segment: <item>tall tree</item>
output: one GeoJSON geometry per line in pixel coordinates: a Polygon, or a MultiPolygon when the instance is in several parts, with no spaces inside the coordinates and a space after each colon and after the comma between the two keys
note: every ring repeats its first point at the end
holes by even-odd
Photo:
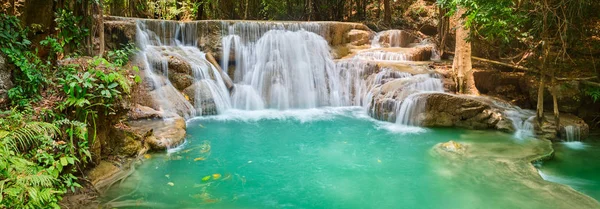
{"type": "Polygon", "coordinates": [[[384,0],[384,23],[389,25],[390,23],[391,25],[392,13],[391,7],[390,0],[384,0]]]}
{"type": "Polygon", "coordinates": [[[456,26],[456,40],[455,55],[452,68],[455,78],[457,85],[457,89],[460,93],[467,94],[478,94],[473,75],[473,71],[471,57],[471,43],[469,40],[470,32],[470,28],[466,26],[466,21],[463,17],[467,9],[463,7],[459,7],[454,15],[454,21],[457,25],[456,26]]]}

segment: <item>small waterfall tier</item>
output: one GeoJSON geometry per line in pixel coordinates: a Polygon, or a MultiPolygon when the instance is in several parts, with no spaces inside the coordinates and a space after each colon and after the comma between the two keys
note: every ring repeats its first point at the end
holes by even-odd
{"type": "Polygon", "coordinates": [[[374,48],[379,48],[400,47],[406,47],[415,41],[415,37],[409,33],[405,31],[401,30],[386,30],[388,31],[383,31],[376,34],[372,40],[371,47],[374,48]]]}
{"type": "Polygon", "coordinates": [[[570,125],[564,127],[566,135],[565,138],[567,142],[571,142],[580,141],[581,139],[581,133],[579,126],[570,125]]]}
{"type": "Polygon", "coordinates": [[[197,33],[199,24],[168,21],[137,20],[136,24],[137,28],[137,44],[141,51],[138,58],[143,64],[145,83],[149,86],[150,94],[156,102],[157,108],[166,113],[177,114],[189,118],[199,115],[214,114],[222,112],[231,107],[231,103],[228,90],[225,85],[224,79],[229,79],[227,75],[221,72],[206,59],[206,54],[197,48],[197,33]]]}

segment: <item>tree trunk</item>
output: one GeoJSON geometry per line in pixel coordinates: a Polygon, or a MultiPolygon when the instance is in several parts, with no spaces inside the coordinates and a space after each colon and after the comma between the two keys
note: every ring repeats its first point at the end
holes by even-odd
{"type": "Polygon", "coordinates": [[[197,10],[196,16],[196,20],[202,20],[204,15],[204,3],[205,5],[204,1],[201,1],[201,2],[196,5],[198,5],[197,10]]]}
{"type": "Polygon", "coordinates": [[[446,45],[447,35],[449,32],[449,24],[450,22],[448,16],[446,15],[448,11],[440,6],[438,6],[438,12],[439,10],[438,19],[438,25],[439,37],[438,35],[439,40],[438,41],[439,45],[437,51],[438,49],[438,55],[440,56],[440,60],[444,55],[446,45]]]}
{"type": "Polygon", "coordinates": [[[551,76],[552,82],[551,80],[552,86],[552,91],[553,107],[553,111],[555,122],[555,130],[558,132],[556,133],[560,133],[560,115],[558,107],[557,99],[558,89],[559,88],[556,84],[555,69],[553,69],[551,74],[552,78],[551,76]]]}
{"type": "Polygon", "coordinates": [[[549,54],[548,29],[548,25],[547,21],[548,15],[546,11],[548,9],[548,5],[547,0],[544,0],[544,6],[543,10],[544,10],[543,20],[542,39],[543,43],[542,48],[542,61],[540,70],[540,84],[538,90],[538,98],[536,110],[536,118],[538,123],[538,127],[541,129],[543,127],[544,119],[544,97],[545,79],[545,75],[542,71],[546,69],[547,59],[549,54]]]}
{"type": "Polygon", "coordinates": [[[307,21],[311,21],[312,20],[313,10],[312,3],[313,5],[312,0],[307,0],[308,15],[307,20],[307,21]]]}
{"type": "Polygon", "coordinates": [[[95,3],[94,4],[94,12],[96,16],[96,32],[98,36],[98,38],[99,50],[97,55],[101,57],[102,56],[103,56],[105,50],[104,35],[103,14],[103,1],[99,1],[95,3]]]}
{"type": "Polygon", "coordinates": [[[391,13],[391,7],[390,0],[384,0],[384,23],[390,25],[391,23],[392,16],[391,13]]]}
{"type": "Polygon", "coordinates": [[[455,80],[457,84],[457,92],[464,94],[471,94],[478,95],[479,93],[475,85],[473,74],[472,64],[471,59],[471,44],[468,40],[470,32],[470,29],[465,27],[465,21],[462,17],[466,10],[463,8],[459,8],[455,15],[455,22],[457,23],[456,32],[456,39],[455,56],[453,62],[453,72],[455,76],[455,80]]]}

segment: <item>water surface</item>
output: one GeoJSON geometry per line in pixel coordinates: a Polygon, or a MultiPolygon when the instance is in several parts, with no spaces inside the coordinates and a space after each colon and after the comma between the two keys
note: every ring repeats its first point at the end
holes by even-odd
{"type": "Polygon", "coordinates": [[[166,154],[152,154],[140,165],[132,176],[109,190],[104,200],[108,207],[145,208],[506,208],[564,208],[570,206],[581,208],[597,207],[598,203],[566,187],[541,179],[529,162],[534,157],[548,151],[549,144],[535,139],[515,139],[511,135],[497,132],[467,131],[452,129],[425,129],[375,121],[366,115],[361,108],[328,108],[292,111],[236,111],[217,116],[198,118],[188,121],[188,141],[181,147],[166,154]],[[467,150],[458,154],[435,148],[436,144],[450,140],[458,141],[467,150]]]}
{"type": "Polygon", "coordinates": [[[554,145],[555,153],[555,157],[551,160],[543,163],[540,169],[540,173],[546,180],[568,185],[600,201],[600,142],[583,142],[575,141],[573,142],[568,142],[558,143],[554,145]]]}

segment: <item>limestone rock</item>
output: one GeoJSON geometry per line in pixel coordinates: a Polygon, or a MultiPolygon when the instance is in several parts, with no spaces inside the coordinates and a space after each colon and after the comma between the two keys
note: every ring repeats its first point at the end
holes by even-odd
{"type": "Polygon", "coordinates": [[[12,79],[11,81],[12,68],[8,61],[4,56],[3,54],[0,54],[0,107],[8,102],[8,90],[12,88],[13,86],[12,79]]]}
{"type": "Polygon", "coordinates": [[[197,106],[196,103],[200,103],[202,115],[213,115],[217,114],[216,104],[212,95],[209,88],[208,84],[202,81],[195,83],[184,90],[183,91],[184,95],[188,96],[189,100],[192,105],[197,106]]]}
{"type": "Polygon", "coordinates": [[[379,33],[378,41],[381,47],[408,47],[410,44],[415,42],[416,38],[412,35],[406,31],[402,30],[388,30],[379,33]]]}
{"type": "Polygon", "coordinates": [[[181,91],[192,85],[194,82],[194,77],[190,76],[192,75],[181,73],[169,73],[168,78],[169,76],[169,79],[175,88],[181,91]]]}
{"type": "MultiPolygon", "coordinates": [[[[489,104],[474,97],[461,96],[438,93],[426,95],[427,99],[426,108],[425,107],[426,116],[422,122],[422,125],[429,127],[448,127],[452,126],[473,129],[499,129],[498,125],[500,121],[504,120],[503,117],[502,110],[494,107],[489,104]]],[[[503,129],[507,129],[506,122],[502,122],[500,127],[503,129]]]]}
{"type": "Polygon", "coordinates": [[[175,118],[162,119],[142,120],[128,121],[130,128],[138,133],[144,133],[144,135],[148,135],[144,140],[149,144],[151,149],[159,151],[178,146],[184,142],[186,133],[186,125],[185,120],[181,117],[173,117],[175,118]]]}
{"type": "Polygon", "coordinates": [[[370,43],[370,38],[371,40],[372,35],[369,31],[352,29],[347,34],[347,39],[349,40],[350,44],[357,46],[368,44],[370,43]]]}
{"type": "Polygon", "coordinates": [[[132,108],[130,109],[127,115],[129,121],[130,120],[151,119],[163,118],[163,113],[149,107],[137,104],[132,108]]]}
{"type": "Polygon", "coordinates": [[[169,73],[178,73],[190,75],[192,74],[192,72],[190,64],[182,58],[178,56],[167,56],[167,61],[169,73]]]}
{"type": "Polygon", "coordinates": [[[466,146],[451,140],[451,141],[445,143],[441,143],[439,146],[444,150],[448,152],[461,153],[465,152],[466,146]]]}
{"type": "Polygon", "coordinates": [[[120,168],[113,164],[113,163],[106,161],[101,161],[99,164],[88,172],[87,176],[90,181],[95,187],[99,187],[102,181],[120,172],[120,168]]]}

